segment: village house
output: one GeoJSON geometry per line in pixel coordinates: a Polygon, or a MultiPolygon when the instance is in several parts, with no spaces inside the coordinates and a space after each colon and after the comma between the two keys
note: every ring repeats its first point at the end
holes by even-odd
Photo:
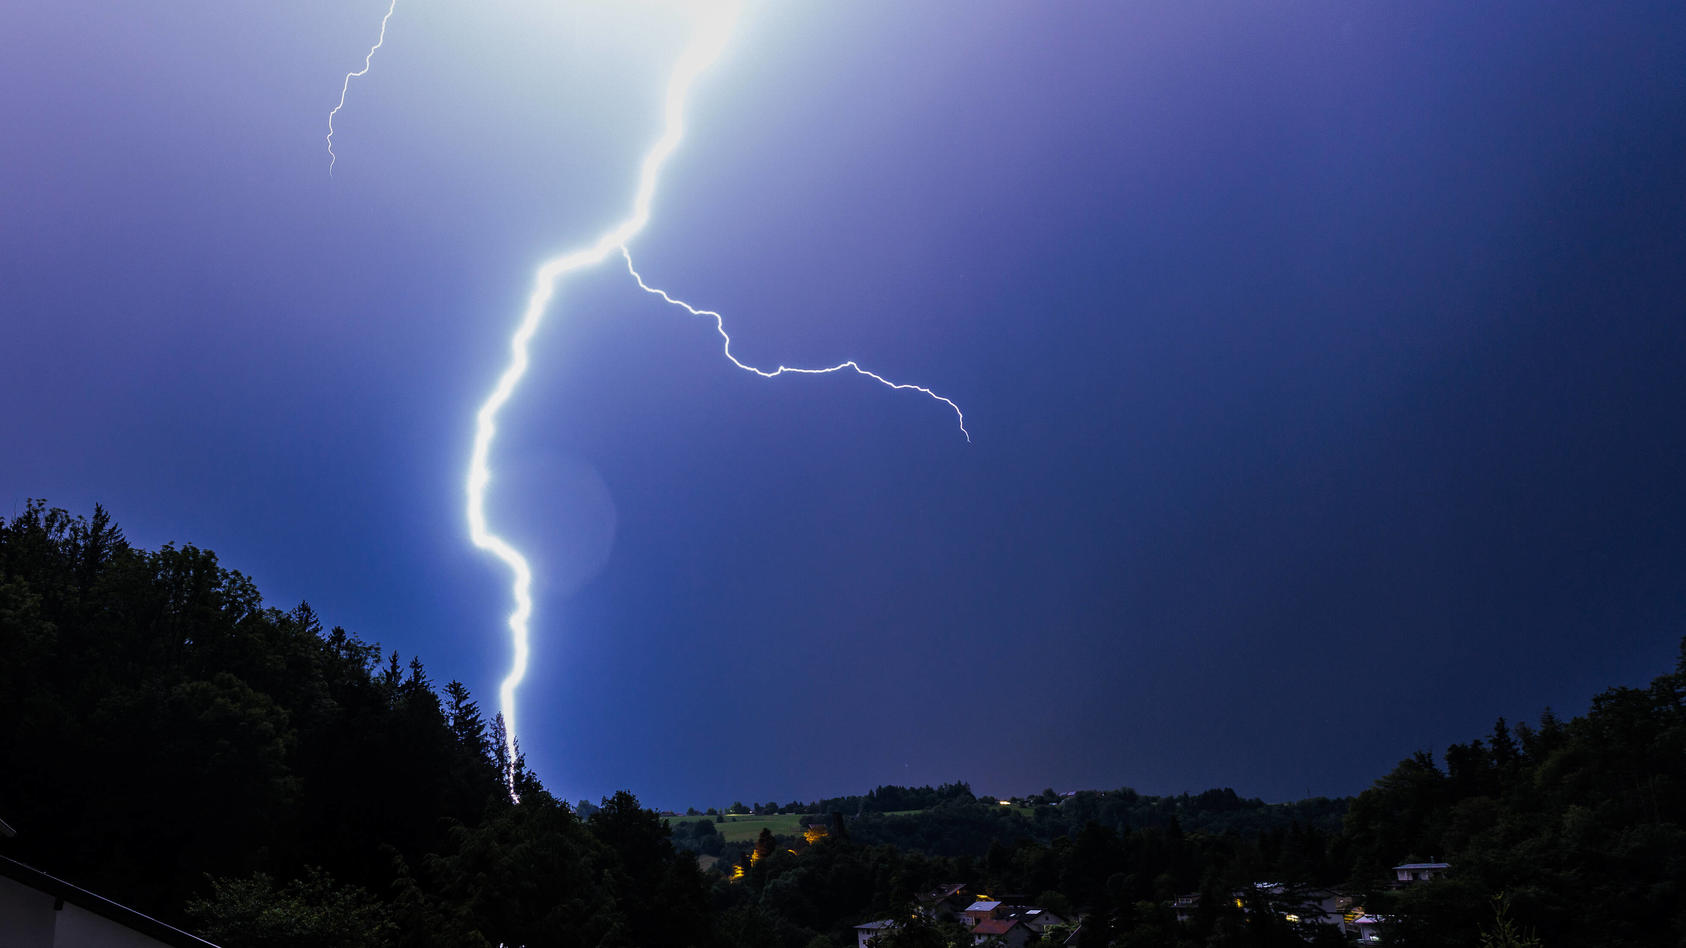
{"type": "Polygon", "coordinates": [[[960,914],[960,921],[971,930],[974,945],[1000,945],[1006,948],[1018,948],[1047,928],[1064,923],[1065,919],[1058,914],[1038,906],[1019,904],[1008,905],[998,900],[980,900],[972,903],[960,914]]]}
{"type": "Polygon", "coordinates": [[[971,903],[960,915],[960,922],[968,928],[975,928],[980,922],[996,918],[1002,903],[998,901],[981,899],[971,903]]]}
{"type": "Polygon", "coordinates": [[[1016,919],[1034,935],[1039,935],[1047,928],[1067,923],[1066,919],[1054,912],[1040,907],[1025,905],[1016,905],[1005,908],[997,917],[1016,919]]]}
{"type": "MultiPolygon", "coordinates": [[[[957,921],[968,929],[974,945],[1007,948],[1021,948],[1048,928],[1066,923],[1066,919],[1054,912],[1039,906],[1024,904],[1011,904],[985,897],[973,899],[969,886],[963,883],[947,883],[916,897],[922,916],[937,921],[957,921]]],[[[868,921],[855,926],[858,948],[865,948],[870,940],[896,924],[893,919],[868,921]]]]}
{"type": "Polygon", "coordinates": [[[885,919],[866,922],[853,927],[857,934],[857,948],[867,948],[869,941],[881,932],[894,926],[894,920],[885,919]]]}
{"type": "Polygon", "coordinates": [[[974,901],[969,891],[969,886],[964,883],[946,883],[917,897],[917,901],[922,915],[937,921],[947,921],[955,919],[962,911],[974,901]]]}
{"type": "MultiPolygon", "coordinates": [[[[1250,912],[1261,901],[1291,924],[1317,924],[1333,926],[1346,936],[1364,945],[1380,942],[1385,917],[1369,914],[1352,894],[1333,889],[1303,889],[1279,883],[1261,882],[1254,884],[1252,892],[1238,891],[1228,894],[1235,907],[1250,912]]],[[[1450,869],[1450,864],[1442,862],[1400,864],[1395,867],[1396,887],[1429,880],[1450,869]]],[[[1179,924],[1193,920],[1203,899],[1199,893],[1188,893],[1176,897],[1169,903],[1179,924]]]]}
{"type": "Polygon", "coordinates": [[[972,925],[973,945],[980,945],[1002,946],[1002,948],[1022,948],[1033,935],[1031,929],[1018,918],[985,918],[972,925]]]}
{"type": "MultiPolygon", "coordinates": [[[[1235,907],[1249,913],[1260,900],[1292,924],[1320,924],[1333,926],[1344,934],[1356,934],[1355,921],[1365,913],[1351,895],[1338,890],[1324,889],[1302,889],[1279,883],[1263,882],[1254,884],[1253,892],[1235,891],[1228,895],[1235,907]]],[[[1171,900],[1170,905],[1179,923],[1187,923],[1193,920],[1203,902],[1200,893],[1186,893],[1171,900]]]]}
{"type": "Polygon", "coordinates": [[[1441,874],[1450,869],[1450,864],[1442,862],[1427,862],[1402,864],[1394,867],[1397,880],[1401,884],[1429,880],[1441,874]]]}

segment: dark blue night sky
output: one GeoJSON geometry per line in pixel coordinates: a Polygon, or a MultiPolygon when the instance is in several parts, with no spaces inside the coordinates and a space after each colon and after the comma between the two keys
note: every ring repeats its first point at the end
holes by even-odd
{"type": "MultiPolygon", "coordinates": [[[[798,799],[963,778],[985,793],[1122,786],[1168,793],[1225,785],[1269,799],[1357,792],[1403,756],[1484,734],[1496,719],[1577,712],[1603,686],[1644,681],[1672,666],[1686,597],[1686,14],[1678,2],[964,2],[751,4],[725,56],[698,85],[689,130],[632,252],[650,283],[724,314],[745,362],[816,366],[846,359],[951,396],[967,411],[968,445],[945,406],[851,376],[757,380],[724,362],[712,327],[647,297],[613,261],[564,285],[534,346],[534,369],[502,418],[489,515],[538,568],[534,660],[520,700],[523,749],[558,796],[594,798],[626,786],[657,807],[798,799]]],[[[335,177],[321,139],[344,72],[360,65],[386,4],[370,0],[264,5],[23,0],[0,14],[0,517],[38,496],[81,512],[103,502],[141,545],[192,541],[253,576],[276,607],[307,599],[325,619],[467,683],[489,710],[508,660],[506,574],[468,543],[461,498],[475,408],[496,376],[539,260],[592,239],[630,200],[638,157],[658,130],[662,86],[693,25],[684,4],[399,1],[385,45],[337,118],[335,177]]]]}

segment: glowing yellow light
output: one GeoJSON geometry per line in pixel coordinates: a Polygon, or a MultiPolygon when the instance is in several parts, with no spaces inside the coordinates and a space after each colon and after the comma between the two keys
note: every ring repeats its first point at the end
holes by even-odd
{"type": "Polygon", "coordinates": [[[1295,923],[1301,921],[1300,917],[1296,914],[1288,913],[1284,917],[1287,922],[1295,923]]]}

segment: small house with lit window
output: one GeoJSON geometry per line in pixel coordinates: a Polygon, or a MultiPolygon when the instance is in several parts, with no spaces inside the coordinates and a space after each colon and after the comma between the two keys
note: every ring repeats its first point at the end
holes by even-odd
{"type": "Polygon", "coordinates": [[[917,897],[921,913],[927,917],[940,921],[953,920],[974,901],[966,883],[946,883],[917,897]]]}

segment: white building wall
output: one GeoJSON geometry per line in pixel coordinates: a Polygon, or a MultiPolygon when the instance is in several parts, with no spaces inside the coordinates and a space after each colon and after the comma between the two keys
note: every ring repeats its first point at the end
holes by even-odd
{"type": "Polygon", "coordinates": [[[58,915],[53,948],[167,948],[166,944],[98,915],[67,903],[58,915]]]}
{"type": "Polygon", "coordinates": [[[58,910],[54,909],[56,897],[0,876],[0,945],[4,948],[168,948],[165,943],[67,902],[58,910]]]}
{"type": "Polygon", "coordinates": [[[55,901],[52,896],[6,878],[0,877],[0,942],[10,948],[53,948],[55,913],[53,907],[55,901]]]}

